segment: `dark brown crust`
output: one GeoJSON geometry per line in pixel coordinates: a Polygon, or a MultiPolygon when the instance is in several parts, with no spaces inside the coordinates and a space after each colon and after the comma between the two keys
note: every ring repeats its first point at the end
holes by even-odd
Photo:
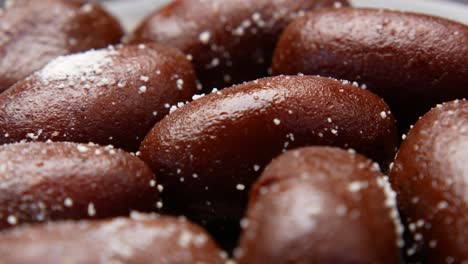
{"type": "Polygon", "coordinates": [[[152,172],[141,160],[123,151],[107,147],[103,147],[70,143],[20,143],[0,146],[0,229],[24,223],[41,222],[50,220],[65,219],[103,218],[113,216],[126,215],[132,210],[140,210],[149,211],[156,210],[156,203],[158,199],[156,180],[152,172]]]}
{"type": "Polygon", "coordinates": [[[93,48],[103,48],[110,44],[119,43],[123,33],[118,21],[114,18],[97,3],[88,4],[84,1],[74,0],[45,0],[35,1],[17,0],[0,15],[0,73],[0,92],[6,89],[11,85],[39,69],[55,57],[66,54],[87,50],[93,48]]]}
{"type": "Polygon", "coordinates": [[[427,263],[461,263],[468,260],[468,202],[467,198],[468,178],[468,102],[464,100],[457,100],[436,107],[422,117],[411,130],[407,138],[401,146],[391,173],[391,181],[398,193],[400,209],[406,218],[408,234],[412,240],[407,249],[408,255],[418,254],[418,262],[427,263]]]}
{"type": "Polygon", "coordinates": [[[140,149],[142,158],[150,165],[165,189],[164,194],[165,207],[170,212],[180,213],[204,223],[237,221],[242,214],[250,185],[259,175],[262,167],[274,157],[286,149],[308,145],[330,145],[353,148],[381,162],[393,159],[397,140],[394,120],[383,100],[368,91],[330,79],[310,76],[279,76],[259,80],[232,87],[199,99],[177,110],[158,123],[146,137],[140,149]],[[385,118],[381,116],[382,111],[386,113],[385,118]]]}
{"type": "Polygon", "coordinates": [[[197,75],[207,92],[215,87],[219,89],[269,75],[267,71],[270,66],[272,54],[278,38],[283,29],[288,25],[291,20],[307,11],[318,8],[329,7],[336,5],[348,5],[346,0],[239,0],[210,0],[204,1],[182,0],[176,0],[147,17],[135,31],[130,38],[131,43],[154,41],[173,46],[192,56],[197,75]]]}
{"type": "Polygon", "coordinates": [[[8,232],[0,233],[0,253],[2,257],[0,262],[14,264],[18,263],[27,264],[38,263],[38,259],[42,263],[72,263],[76,264],[93,263],[125,263],[129,264],[154,263],[188,264],[201,263],[220,264],[224,263],[218,247],[205,231],[199,227],[185,220],[166,217],[154,217],[138,214],[131,218],[117,218],[112,220],[96,221],[67,222],[55,223],[15,229],[8,232]]]}
{"type": "Polygon", "coordinates": [[[342,9],[317,11],[292,23],[284,32],[279,41],[273,60],[273,74],[295,74],[299,72],[306,74],[316,74],[355,81],[366,84],[368,88],[384,98],[394,112],[401,130],[406,129],[435,104],[468,96],[468,26],[444,19],[425,15],[381,10],[344,8],[342,9]]]}
{"type": "Polygon", "coordinates": [[[70,141],[84,143],[92,142],[104,145],[110,144],[131,151],[136,151],[140,143],[148,131],[169,112],[169,106],[181,101],[189,100],[196,91],[196,80],[192,66],[179,51],[172,48],[155,44],[136,45],[92,51],[58,58],[25,80],[19,82],[0,95],[0,143],[10,143],[22,140],[57,141],[70,141]]]}
{"type": "Polygon", "coordinates": [[[372,161],[360,155],[336,148],[322,147],[308,147],[287,152],[272,161],[266,168],[252,190],[246,219],[242,221],[244,229],[237,255],[239,264],[258,263],[387,263],[399,263],[399,251],[397,246],[399,219],[394,219],[397,208],[390,206],[391,194],[385,192],[384,180],[380,171],[372,161]]]}

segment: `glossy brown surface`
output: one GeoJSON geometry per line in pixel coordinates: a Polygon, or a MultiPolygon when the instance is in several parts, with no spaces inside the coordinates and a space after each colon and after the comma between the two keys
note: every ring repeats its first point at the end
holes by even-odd
{"type": "Polygon", "coordinates": [[[143,264],[147,263],[164,264],[199,264],[203,263],[220,264],[224,262],[216,245],[205,231],[185,220],[166,217],[152,217],[140,214],[133,214],[132,218],[117,218],[112,220],[53,223],[15,229],[4,233],[0,233],[0,253],[2,257],[0,263],[38,263],[38,259],[42,263],[72,263],[76,264],[93,263],[102,263],[143,264]]]}
{"type": "Polygon", "coordinates": [[[253,263],[331,263],[399,263],[399,246],[402,242],[401,235],[402,231],[395,200],[395,194],[379,170],[378,165],[363,156],[337,148],[323,147],[310,147],[289,151],[275,159],[268,165],[252,189],[246,218],[242,220],[243,230],[239,249],[235,251],[240,264],[253,263]]]}
{"type": "Polygon", "coordinates": [[[246,204],[248,190],[252,182],[256,180],[265,164],[286,149],[308,145],[331,145],[353,148],[383,163],[393,157],[397,140],[394,120],[383,100],[368,91],[331,79],[308,76],[279,76],[259,80],[232,87],[206,96],[191,103],[170,114],[154,127],[144,140],[140,149],[142,158],[150,165],[164,188],[163,196],[166,210],[172,213],[182,214],[205,224],[231,227],[236,226],[246,204]]]}
{"type": "Polygon", "coordinates": [[[8,145],[0,146],[0,229],[30,222],[40,222],[59,219],[70,219],[101,218],[127,214],[132,210],[142,210],[147,211],[156,210],[158,198],[158,192],[155,178],[152,172],[141,160],[123,151],[107,147],[70,143],[19,143],[8,145]]]}
{"type": "Polygon", "coordinates": [[[283,29],[296,17],[303,15],[307,11],[318,8],[347,5],[347,0],[229,0],[205,0],[201,1],[185,0],[176,0],[147,17],[130,37],[130,42],[135,43],[155,41],[177,47],[192,58],[197,74],[206,91],[210,91],[215,87],[219,89],[269,75],[267,71],[271,64],[271,58],[278,38],[283,29]]]}
{"type": "Polygon", "coordinates": [[[412,241],[408,244],[407,253],[410,257],[416,254],[419,262],[428,263],[468,263],[468,118],[468,103],[465,99],[439,105],[423,116],[410,131],[408,136],[401,146],[391,173],[391,180],[398,194],[400,209],[406,218],[408,234],[412,241]]]}
{"type": "Polygon", "coordinates": [[[6,89],[15,82],[20,80],[37,70],[56,57],[62,55],[95,48],[103,48],[110,44],[119,43],[123,33],[118,21],[109,14],[97,3],[88,4],[84,1],[74,0],[16,0],[11,2],[0,16],[0,92],[6,89]]]}
{"type": "Polygon", "coordinates": [[[104,145],[110,144],[134,152],[148,131],[169,112],[169,107],[177,102],[189,100],[196,89],[196,79],[191,65],[180,52],[174,49],[156,44],[148,44],[102,49],[61,57],[54,60],[41,70],[24,80],[19,82],[0,95],[0,143],[16,142],[22,140],[37,140],[70,141],[84,143],[92,142],[104,145]]]}
{"type": "Polygon", "coordinates": [[[344,8],[335,10],[317,11],[295,21],[285,30],[276,49],[272,66],[274,74],[295,74],[299,72],[306,74],[316,74],[355,81],[366,84],[368,88],[384,98],[394,113],[401,130],[406,129],[434,105],[438,103],[468,96],[468,26],[444,19],[424,15],[381,10],[344,8]]]}

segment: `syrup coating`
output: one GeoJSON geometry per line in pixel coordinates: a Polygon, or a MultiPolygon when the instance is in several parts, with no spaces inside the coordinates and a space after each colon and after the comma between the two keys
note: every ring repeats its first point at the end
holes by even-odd
{"type": "Polygon", "coordinates": [[[110,146],[104,147],[88,144],[64,143],[19,143],[0,146],[0,228],[12,227],[24,223],[31,223],[62,219],[104,218],[108,217],[128,214],[131,210],[150,211],[157,209],[158,194],[157,183],[153,173],[147,165],[136,157],[110,146]]]}
{"type": "Polygon", "coordinates": [[[343,9],[316,11],[294,21],[283,33],[278,43],[273,60],[273,74],[315,74],[354,81],[365,84],[372,91],[384,98],[394,113],[400,130],[404,131],[435,104],[468,96],[468,26],[445,19],[426,15],[385,10],[341,8],[343,9]]]}
{"type": "Polygon", "coordinates": [[[438,105],[426,114],[415,124],[402,144],[396,158],[390,176],[391,182],[398,194],[399,205],[407,226],[409,242],[407,247],[406,254],[417,261],[425,263],[468,263],[468,189],[468,102],[464,100],[457,100],[438,105]]]}
{"type": "Polygon", "coordinates": [[[140,143],[151,128],[168,113],[171,105],[188,100],[196,92],[196,80],[192,66],[179,51],[172,48],[152,43],[154,44],[111,47],[105,49],[89,51],[57,58],[43,68],[26,79],[17,83],[5,92],[0,95],[0,143],[38,140],[69,141],[83,143],[93,142],[103,145],[111,144],[129,151],[136,151],[140,143]]]}
{"type": "Polygon", "coordinates": [[[246,218],[241,221],[243,229],[239,248],[235,251],[239,264],[256,263],[400,263],[399,248],[403,242],[401,235],[403,231],[396,206],[395,194],[390,187],[388,181],[382,176],[378,166],[370,160],[354,152],[330,147],[307,147],[286,152],[273,160],[266,168],[252,189],[246,218]]]}
{"type": "Polygon", "coordinates": [[[176,110],[157,124],[147,136],[140,147],[141,157],[153,170],[164,187],[163,197],[165,204],[163,209],[171,213],[182,214],[201,223],[222,228],[237,226],[247,201],[247,194],[250,187],[260,174],[263,167],[274,157],[287,149],[310,145],[330,145],[356,149],[382,163],[393,159],[397,140],[395,121],[388,108],[382,99],[367,91],[346,83],[326,78],[307,76],[279,76],[250,82],[207,95],[176,110]]]}
{"type": "Polygon", "coordinates": [[[186,220],[168,217],[157,217],[134,213],[131,218],[118,218],[107,220],[68,222],[62,222],[18,228],[7,232],[0,233],[0,251],[3,263],[37,263],[38,258],[45,263],[117,263],[134,264],[139,263],[182,264],[205,263],[219,264],[224,263],[220,250],[215,243],[204,230],[186,220]]]}

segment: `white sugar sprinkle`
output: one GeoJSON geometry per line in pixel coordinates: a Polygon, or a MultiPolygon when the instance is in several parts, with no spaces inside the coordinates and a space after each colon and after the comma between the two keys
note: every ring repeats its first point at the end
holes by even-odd
{"type": "Polygon", "coordinates": [[[198,94],[192,96],[192,100],[194,100],[194,101],[199,99],[205,96],[205,94],[196,95],[198,94]]]}
{"type": "Polygon", "coordinates": [[[211,33],[208,31],[203,31],[203,32],[199,34],[199,38],[200,42],[204,43],[202,44],[207,44],[210,40],[211,36],[211,33]]]}
{"type": "Polygon", "coordinates": [[[81,10],[85,13],[91,13],[93,11],[93,7],[92,4],[88,3],[84,5],[81,8],[81,10]]]}
{"type": "Polygon", "coordinates": [[[83,145],[78,145],[77,148],[78,151],[81,152],[87,152],[88,151],[88,147],[87,147],[83,145]]]}
{"type": "Polygon", "coordinates": [[[260,166],[256,164],[253,166],[255,172],[259,171],[260,170],[260,166]]]}
{"type": "MultiPolygon", "coordinates": [[[[107,49],[103,49],[101,50],[91,50],[86,52],[63,56],[57,58],[53,60],[37,73],[36,74],[42,81],[47,82],[51,80],[67,80],[71,81],[78,80],[92,80],[96,78],[96,76],[102,73],[105,66],[112,62],[111,55],[114,53],[107,49]]],[[[111,80],[105,80],[102,84],[106,84],[111,80]]]]}
{"type": "Polygon", "coordinates": [[[16,217],[17,216],[11,215],[10,214],[7,218],[7,222],[11,225],[15,225],[19,222],[18,221],[16,217]]]}
{"type": "Polygon", "coordinates": [[[159,184],[158,186],[157,184],[157,188],[159,192],[161,192],[165,189],[164,188],[163,186],[159,184]]]}
{"type": "Polygon", "coordinates": [[[73,201],[72,199],[67,197],[64,201],[64,205],[67,207],[72,207],[73,205],[73,201]]]}
{"type": "Polygon", "coordinates": [[[149,183],[150,187],[155,187],[156,185],[156,181],[154,180],[150,180],[150,181],[149,183]]]}
{"type": "Polygon", "coordinates": [[[281,124],[281,120],[280,120],[277,118],[276,117],[273,121],[274,124],[278,126],[281,124]]]}
{"type": "Polygon", "coordinates": [[[241,218],[240,224],[241,228],[245,229],[246,228],[249,226],[249,220],[247,218],[243,218],[242,220],[241,218]]]}
{"type": "Polygon", "coordinates": [[[386,119],[387,117],[387,115],[385,111],[382,111],[380,114],[380,115],[382,119],[386,119]]]}
{"type": "Polygon", "coordinates": [[[87,212],[89,216],[95,216],[96,212],[96,211],[95,207],[93,203],[89,203],[88,205],[87,212]]]}
{"type": "Polygon", "coordinates": [[[437,208],[440,209],[444,209],[448,207],[448,203],[446,201],[442,201],[438,203],[437,208]]]}
{"type": "Polygon", "coordinates": [[[163,207],[163,202],[159,201],[156,203],[157,208],[160,209],[163,207]]]}
{"type": "Polygon", "coordinates": [[[149,77],[147,76],[142,75],[141,77],[140,75],[140,80],[144,82],[148,82],[149,81],[149,77]]]}
{"type": "Polygon", "coordinates": [[[348,186],[348,190],[351,192],[357,192],[368,187],[368,182],[364,182],[354,181],[356,182],[351,182],[348,186]]]}
{"type": "Polygon", "coordinates": [[[179,247],[180,245],[183,249],[184,248],[188,247],[191,242],[192,238],[192,234],[190,232],[184,231],[180,236],[178,241],[179,247]]]}
{"type": "Polygon", "coordinates": [[[182,90],[184,85],[184,81],[182,79],[178,79],[176,82],[177,88],[178,90],[182,90]]]}
{"type": "Polygon", "coordinates": [[[139,94],[142,94],[146,92],[147,91],[147,87],[145,86],[141,86],[141,88],[140,86],[138,90],[139,94]]]}
{"type": "Polygon", "coordinates": [[[245,190],[245,185],[241,184],[237,184],[236,187],[237,190],[241,191],[245,190]]]}

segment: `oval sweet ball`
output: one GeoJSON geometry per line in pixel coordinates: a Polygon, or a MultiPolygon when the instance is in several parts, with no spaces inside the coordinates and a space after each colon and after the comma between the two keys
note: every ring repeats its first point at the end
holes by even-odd
{"type": "Polygon", "coordinates": [[[118,21],[107,12],[100,4],[77,0],[44,0],[38,1],[17,0],[10,1],[0,18],[0,76],[0,93],[11,85],[43,67],[46,63],[59,56],[96,48],[103,48],[111,44],[118,44],[123,35],[123,31],[118,21]]]}
{"type": "Polygon", "coordinates": [[[73,263],[77,264],[92,263],[174,263],[181,264],[204,263],[220,264],[225,262],[220,250],[208,234],[201,228],[181,218],[161,217],[133,213],[131,218],[118,218],[107,220],[69,222],[60,222],[31,226],[20,227],[0,234],[0,251],[2,255],[2,260],[6,263],[37,263],[38,258],[44,263],[73,263]]]}
{"type": "Polygon", "coordinates": [[[156,44],[145,44],[94,50],[57,58],[42,69],[24,80],[19,82],[0,95],[0,143],[9,143],[23,140],[54,141],[69,141],[83,143],[93,142],[103,145],[111,144],[129,151],[135,151],[149,130],[169,112],[170,106],[178,102],[189,100],[196,91],[196,78],[190,62],[178,50],[156,44]]]}
{"type": "Polygon", "coordinates": [[[251,192],[247,215],[241,222],[243,229],[239,247],[235,252],[239,264],[257,263],[400,263],[399,249],[402,245],[402,227],[396,206],[395,194],[387,180],[382,175],[377,164],[361,155],[341,149],[328,147],[307,147],[286,152],[273,160],[265,169],[260,178],[255,184],[251,192]]]}
{"type": "Polygon", "coordinates": [[[453,21],[421,14],[382,10],[342,8],[343,9],[317,11],[296,20],[284,31],[278,43],[273,60],[273,74],[316,74],[354,81],[365,84],[372,91],[384,98],[394,113],[400,129],[404,131],[435,104],[468,96],[468,26],[453,21]]]}
{"type": "Polygon", "coordinates": [[[111,146],[105,147],[87,144],[64,143],[39,143],[19,143],[0,146],[0,229],[14,226],[24,223],[30,223],[61,219],[103,218],[121,215],[128,215],[131,210],[148,211],[156,211],[159,193],[154,175],[148,166],[139,159],[121,150],[115,149],[111,146]]]}
{"type": "Polygon", "coordinates": [[[268,71],[275,45],[282,31],[292,20],[308,11],[319,8],[348,5],[347,0],[281,0],[277,1],[265,0],[232,0],[228,1],[220,0],[197,1],[189,0],[175,0],[148,16],[137,28],[129,38],[129,43],[158,42],[175,47],[183,51],[193,62],[198,77],[206,91],[211,91],[213,87],[220,89],[231,85],[253,80],[262,77],[269,76],[268,71]]]}
{"type": "Polygon", "coordinates": [[[429,263],[464,263],[468,261],[468,198],[468,102],[464,100],[457,100],[439,105],[424,115],[414,126],[401,146],[394,163],[390,176],[391,182],[398,194],[399,206],[406,223],[410,240],[406,252],[409,258],[416,258],[414,262],[429,263]]]}
{"type": "Polygon", "coordinates": [[[205,96],[186,105],[173,112],[156,125],[147,136],[140,147],[141,157],[153,170],[164,188],[163,197],[165,204],[164,208],[172,213],[180,213],[203,223],[211,223],[233,221],[236,225],[243,212],[250,186],[260,174],[262,168],[274,157],[287,149],[309,145],[331,145],[355,149],[383,163],[393,159],[397,142],[395,122],[388,108],[381,98],[363,89],[331,79],[311,76],[280,76],[262,79],[236,86],[205,96]]]}

